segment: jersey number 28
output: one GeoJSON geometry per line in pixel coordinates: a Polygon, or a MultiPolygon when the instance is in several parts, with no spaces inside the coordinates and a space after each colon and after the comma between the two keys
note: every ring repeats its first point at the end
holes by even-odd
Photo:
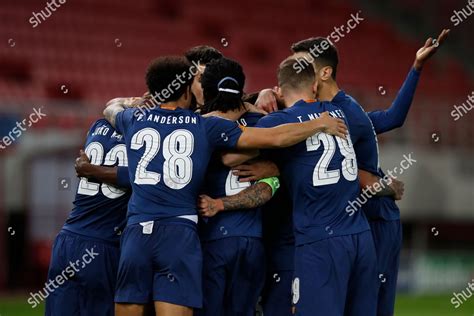
{"type": "MultiPolygon", "coordinates": [[[[183,129],[177,129],[163,139],[162,149],[164,159],[163,172],[163,183],[170,188],[178,190],[183,188],[191,181],[193,169],[193,162],[191,158],[194,148],[194,136],[190,131],[183,129]]],[[[161,145],[161,136],[159,132],[152,128],[144,128],[133,135],[131,142],[131,150],[138,150],[145,146],[144,154],[138,163],[135,174],[135,183],[141,185],[157,185],[161,180],[161,174],[147,170],[149,164],[159,152],[161,145]]]]}

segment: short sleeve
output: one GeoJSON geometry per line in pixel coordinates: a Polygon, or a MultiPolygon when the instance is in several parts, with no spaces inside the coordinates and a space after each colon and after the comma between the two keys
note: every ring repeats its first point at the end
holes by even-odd
{"type": "Polygon", "coordinates": [[[130,126],[136,109],[128,108],[123,111],[119,112],[116,116],[115,123],[115,128],[118,133],[123,135],[128,127],[130,126]]]}
{"type": "Polygon", "coordinates": [[[208,139],[212,146],[217,147],[231,149],[235,148],[240,137],[242,133],[242,128],[235,122],[221,118],[217,117],[204,117],[207,133],[208,139]]]}

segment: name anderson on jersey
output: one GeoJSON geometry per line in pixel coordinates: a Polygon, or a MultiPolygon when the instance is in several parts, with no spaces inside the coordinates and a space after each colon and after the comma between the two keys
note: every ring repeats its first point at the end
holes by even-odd
{"type": "Polygon", "coordinates": [[[179,116],[162,116],[158,114],[149,114],[145,119],[145,115],[141,114],[139,114],[137,118],[137,121],[152,121],[156,123],[171,125],[174,124],[197,124],[197,118],[195,117],[187,116],[183,115],[179,116]]]}

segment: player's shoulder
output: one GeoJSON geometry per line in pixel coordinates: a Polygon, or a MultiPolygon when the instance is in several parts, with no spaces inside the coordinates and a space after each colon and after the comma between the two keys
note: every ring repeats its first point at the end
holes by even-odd
{"type": "Polygon", "coordinates": [[[201,120],[204,124],[215,124],[231,121],[227,119],[213,114],[211,113],[206,114],[201,116],[199,116],[201,120]]]}
{"type": "Polygon", "coordinates": [[[333,103],[337,105],[342,104],[340,103],[346,102],[353,106],[355,105],[363,111],[363,109],[359,102],[352,96],[346,93],[342,90],[340,90],[333,99],[332,102],[333,103]]]}
{"type": "Polygon", "coordinates": [[[106,119],[102,118],[97,120],[92,124],[92,125],[88,132],[87,136],[88,136],[89,140],[99,141],[102,139],[107,139],[114,138],[115,141],[120,142],[122,141],[122,135],[118,134],[114,128],[106,119]]]}
{"type": "Polygon", "coordinates": [[[258,127],[271,127],[291,122],[291,118],[294,116],[289,109],[283,109],[285,110],[281,110],[270,113],[260,118],[257,124],[258,127]]]}
{"type": "Polygon", "coordinates": [[[263,113],[255,112],[245,112],[237,121],[237,123],[244,126],[255,126],[257,123],[264,115],[263,113]]]}
{"type": "Polygon", "coordinates": [[[244,118],[255,119],[259,119],[263,117],[264,115],[264,114],[259,112],[255,112],[249,111],[250,112],[246,112],[241,116],[244,118]]]}
{"type": "Polygon", "coordinates": [[[368,116],[364,109],[356,99],[350,95],[341,90],[331,102],[335,105],[341,108],[346,115],[347,116],[351,116],[359,118],[359,119],[368,120],[368,116]]]}
{"type": "Polygon", "coordinates": [[[283,119],[288,118],[296,112],[294,108],[293,107],[289,107],[289,108],[282,109],[268,114],[269,115],[265,115],[264,118],[278,118],[283,119]]]}
{"type": "Polygon", "coordinates": [[[92,132],[100,128],[104,129],[115,130],[111,124],[104,118],[100,118],[95,121],[94,121],[92,125],[90,126],[89,131],[92,132]]]}

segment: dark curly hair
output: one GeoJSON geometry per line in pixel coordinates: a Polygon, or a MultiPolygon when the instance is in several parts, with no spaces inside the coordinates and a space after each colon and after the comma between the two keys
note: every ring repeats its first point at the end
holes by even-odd
{"type": "Polygon", "coordinates": [[[178,100],[190,86],[193,78],[190,73],[190,69],[191,65],[185,57],[181,56],[163,56],[152,61],[148,67],[146,73],[146,83],[150,94],[157,96],[162,103],[178,100]],[[163,96],[159,96],[164,90],[168,91],[168,97],[163,96]],[[184,84],[180,79],[178,82],[178,77],[182,76],[184,80],[184,84]],[[170,89],[171,85],[174,89],[170,89]]]}
{"type": "Polygon", "coordinates": [[[213,60],[222,58],[223,56],[221,52],[215,48],[207,45],[201,45],[199,46],[192,47],[192,48],[185,52],[185,56],[189,62],[193,63],[194,62],[199,63],[205,65],[212,61],[213,60]]]}

